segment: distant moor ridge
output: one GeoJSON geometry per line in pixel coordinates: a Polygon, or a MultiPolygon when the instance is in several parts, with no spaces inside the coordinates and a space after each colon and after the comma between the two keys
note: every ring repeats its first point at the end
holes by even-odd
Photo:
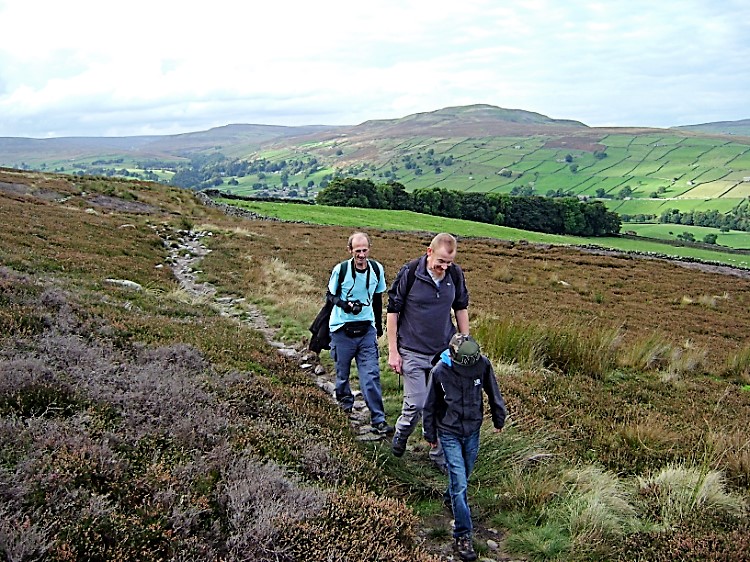
{"type": "Polygon", "coordinates": [[[652,220],[667,212],[714,211],[727,214],[743,203],[750,191],[750,120],[705,124],[667,129],[643,128],[593,128],[575,120],[555,119],[533,112],[482,105],[471,105],[415,114],[398,119],[370,120],[355,126],[332,127],[328,126],[285,127],[269,125],[229,125],[200,132],[177,135],[110,138],[0,139],[0,165],[23,169],[46,170],[71,174],[128,177],[155,181],[195,189],[218,188],[233,195],[311,199],[335,177],[352,177],[382,183],[398,182],[410,190],[440,188],[471,192],[598,199],[623,216],[652,220]]]}

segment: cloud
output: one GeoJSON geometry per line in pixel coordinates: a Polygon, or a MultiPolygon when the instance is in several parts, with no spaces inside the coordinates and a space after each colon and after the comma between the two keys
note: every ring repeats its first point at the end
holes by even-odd
{"type": "Polygon", "coordinates": [[[240,122],[292,125],[315,124],[355,124],[368,119],[392,118],[453,105],[485,103],[540,112],[552,117],[576,119],[591,125],[660,126],[747,118],[750,5],[740,1],[716,2],[689,0],[680,3],[519,0],[499,4],[489,0],[448,1],[386,0],[375,5],[332,0],[309,4],[286,0],[258,4],[216,0],[210,3],[132,0],[120,9],[103,11],[94,0],[7,0],[0,4],[0,136],[116,135],[181,132],[240,122]]]}

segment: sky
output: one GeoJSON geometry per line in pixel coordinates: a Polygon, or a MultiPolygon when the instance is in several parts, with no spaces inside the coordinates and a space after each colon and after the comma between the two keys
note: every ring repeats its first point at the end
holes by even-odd
{"type": "Polygon", "coordinates": [[[269,0],[249,3],[235,0],[129,0],[123,3],[94,0],[0,0],[0,137],[120,136],[181,134],[236,123],[279,125],[355,125],[371,119],[391,119],[452,106],[479,104],[532,111],[559,119],[574,119],[591,126],[636,126],[663,127],[750,118],[750,3],[746,0],[383,0],[367,2],[336,0],[269,0]]]}

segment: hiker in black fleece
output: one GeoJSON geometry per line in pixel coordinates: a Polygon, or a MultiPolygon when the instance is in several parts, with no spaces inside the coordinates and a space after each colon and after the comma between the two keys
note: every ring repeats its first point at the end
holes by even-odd
{"type": "Polygon", "coordinates": [[[471,539],[473,528],[468,504],[467,485],[478,454],[480,429],[483,419],[483,392],[487,394],[493,425],[496,431],[500,431],[504,425],[506,417],[506,406],[498,386],[492,366],[488,358],[481,354],[478,343],[468,335],[456,334],[431,371],[426,401],[423,412],[423,423],[424,437],[434,448],[439,440],[442,445],[448,470],[449,484],[446,499],[449,494],[454,520],[453,536],[459,556],[464,560],[476,560],[471,539]]]}

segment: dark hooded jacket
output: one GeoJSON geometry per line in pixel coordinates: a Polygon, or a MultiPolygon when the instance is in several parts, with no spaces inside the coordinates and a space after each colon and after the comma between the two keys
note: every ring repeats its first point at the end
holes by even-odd
{"type": "Polygon", "coordinates": [[[460,436],[467,436],[479,430],[483,420],[483,392],[487,395],[494,428],[500,429],[504,426],[506,415],[506,407],[504,399],[499,389],[491,363],[483,354],[474,366],[463,366],[453,363],[446,350],[430,372],[427,397],[423,412],[423,426],[425,439],[431,443],[437,442],[437,430],[445,431],[460,436]]]}

